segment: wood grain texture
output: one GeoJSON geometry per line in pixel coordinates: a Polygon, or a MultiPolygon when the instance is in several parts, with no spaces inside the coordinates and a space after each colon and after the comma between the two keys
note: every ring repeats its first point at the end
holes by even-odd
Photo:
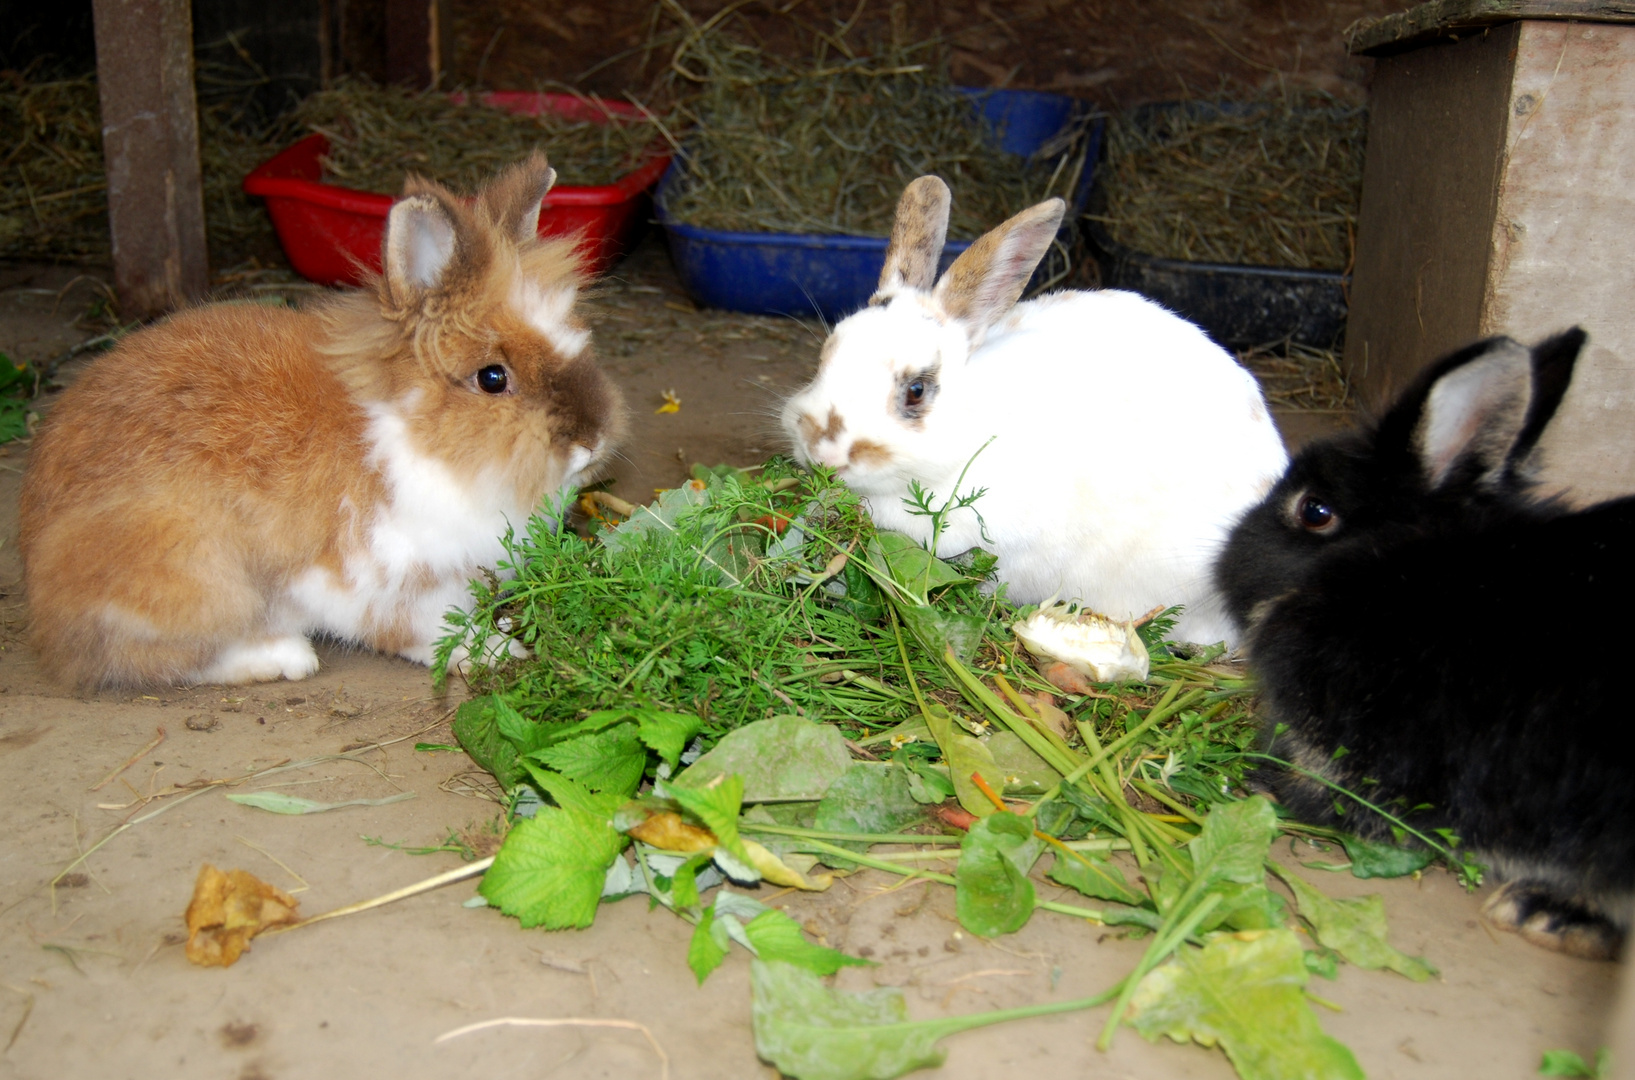
{"type": "Polygon", "coordinates": [[[1458,38],[1487,27],[1519,19],[1635,22],[1635,3],[1630,0],[1431,0],[1407,11],[1355,23],[1345,31],[1349,49],[1352,54],[1384,54],[1415,46],[1437,38],[1458,38]]]}

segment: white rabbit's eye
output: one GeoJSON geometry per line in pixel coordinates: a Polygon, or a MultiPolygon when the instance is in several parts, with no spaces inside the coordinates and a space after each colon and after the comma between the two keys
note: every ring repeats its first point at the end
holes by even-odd
{"type": "Polygon", "coordinates": [[[917,420],[929,409],[938,387],[935,370],[909,375],[899,375],[897,383],[898,394],[897,403],[898,412],[904,419],[917,420]]]}
{"type": "Polygon", "coordinates": [[[484,392],[490,394],[503,394],[508,388],[508,374],[503,365],[493,364],[480,369],[474,377],[477,387],[484,392]]]}
{"type": "Polygon", "coordinates": [[[1300,499],[1296,506],[1296,517],[1302,527],[1310,532],[1321,533],[1331,531],[1338,523],[1339,517],[1330,506],[1316,496],[1306,495],[1300,499]]]}

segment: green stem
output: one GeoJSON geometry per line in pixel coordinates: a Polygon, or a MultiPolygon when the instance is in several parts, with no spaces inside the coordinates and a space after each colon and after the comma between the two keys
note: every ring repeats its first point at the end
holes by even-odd
{"type": "Polygon", "coordinates": [[[1167,933],[1159,933],[1136,968],[1126,979],[1113,1009],[1096,1044],[1098,1049],[1104,1052],[1110,1048],[1114,1031],[1126,1012],[1136,989],[1142,978],[1160,963],[1184,941],[1191,936],[1196,927],[1211,913],[1221,900],[1220,894],[1208,895],[1186,919],[1167,933]]]}

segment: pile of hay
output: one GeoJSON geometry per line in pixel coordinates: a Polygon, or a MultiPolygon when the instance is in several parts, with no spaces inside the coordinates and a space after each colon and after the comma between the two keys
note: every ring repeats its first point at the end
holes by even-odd
{"type": "Polygon", "coordinates": [[[294,119],[303,131],[323,133],[330,141],[324,164],[324,182],[361,190],[398,194],[408,172],[430,177],[458,190],[471,190],[501,169],[520,160],[537,147],[547,154],[563,185],[607,185],[639,166],[663,142],[658,124],[648,119],[633,120],[602,108],[610,122],[571,120],[549,113],[530,116],[480,104],[458,104],[445,94],[412,92],[398,87],[379,87],[361,80],[343,80],[332,88],[308,96],[295,110],[294,119]]]}
{"type": "Polygon", "coordinates": [[[1291,93],[1258,100],[1144,106],[1109,123],[1106,158],[1096,177],[1103,205],[1095,216],[1118,243],[1150,255],[1184,260],[1339,271],[1350,267],[1361,186],[1367,111],[1314,91],[1291,93]]]}
{"type": "Polygon", "coordinates": [[[666,208],[674,220],[721,230],[884,236],[889,234],[895,205],[906,183],[923,174],[939,174],[954,191],[949,238],[973,238],[1013,214],[1053,194],[1070,195],[1083,164],[1083,123],[1028,160],[997,150],[970,99],[953,90],[939,45],[925,43],[835,54],[825,51],[802,63],[781,63],[716,29],[695,32],[676,52],[672,67],[692,89],[679,109],[694,125],[686,141],[686,179],[666,194],[666,208]]]}

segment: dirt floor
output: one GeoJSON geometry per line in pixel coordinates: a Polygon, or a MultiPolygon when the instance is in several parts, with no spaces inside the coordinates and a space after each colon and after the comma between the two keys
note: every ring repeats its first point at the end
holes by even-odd
{"type": "MultiPolygon", "coordinates": [[[[437,847],[452,834],[480,835],[498,813],[483,778],[462,753],[415,751],[416,742],[449,743],[448,716],[461,691],[435,696],[425,670],[399,660],[322,648],[323,670],[308,682],[77,696],[44,681],[19,636],[24,611],[15,549],[16,497],[27,448],[0,449],[0,787],[9,824],[0,842],[0,1078],[301,1077],[773,1077],[752,1049],[747,960],[735,955],[700,989],[684,963],[689,926],[634,899],[605,908],[586,932],[530,932],[492,911],[462,907],[475,893],[469,881],[351,918],[263,939],[231,970],[193,968],[183,957],[183,912],[201,863],[243,868],[295,894],[308,914],[374,896],[461,865],[455,853],[419,855],[380,844],[437,847]],[[331,801],[413,792],[411,801],[284,818],[226,801],[221,784],[285,763],[300,766],[242,784],[331,801]],[[439,1034],[501,1016],[645,1024],[663,1055],[628,1025],[489,1029],[438,1044],[439,1034]]],[[[1324,1029],[1352,1047],[1371,1078],[1528,1077],[1546,1049],[1596,1050],[1618,969],[1543,952],[1478,920],[1483,893],[1467,894],[1444,872],[1384,883],[1301,870],[1333,895],[1383,893],[1395,944],[1438,965],[1442,978],[1424,984],[1351,968],[1312,989],[1337,1007],[1321,1011],[1324,1029]]],[[[614,469],[615,491],[637,502],[682,478],[691,461],[756,463],[779,447],[771,410],[814,367],[822,327],[695,310],[677,283],[661,245],[649,239],[595,296],[598,349],[633,406],[632,439],[614,469]],[[654,414],[665,389],[682,399],[680,413],[654,414]]],[[[839,976],[841,987],[903,986],[916,1016],[953,1014],[1090,995],[1128,972],[1146,945],[1042,912],[1019,934],[988,943],[958,930],[949,890],[863,873],[822,894],[776,898],[824,942],[880,962],[839,976]]],[[[947,1039],[946,1076],[1232,1077],[1220,1051],[1146,1042],[1126,1029],[1107,1055],[1091,1046],[1106,1010],[988,1028],[947,1039]]],[[[74,326],[97,292],[68,269],[14,267],[0,272],[0,349],[27,361],[57,356],[90,331],[74,326]]],[[[1296,440],[1336,419],[1281,416],[1296,440]]]]}

